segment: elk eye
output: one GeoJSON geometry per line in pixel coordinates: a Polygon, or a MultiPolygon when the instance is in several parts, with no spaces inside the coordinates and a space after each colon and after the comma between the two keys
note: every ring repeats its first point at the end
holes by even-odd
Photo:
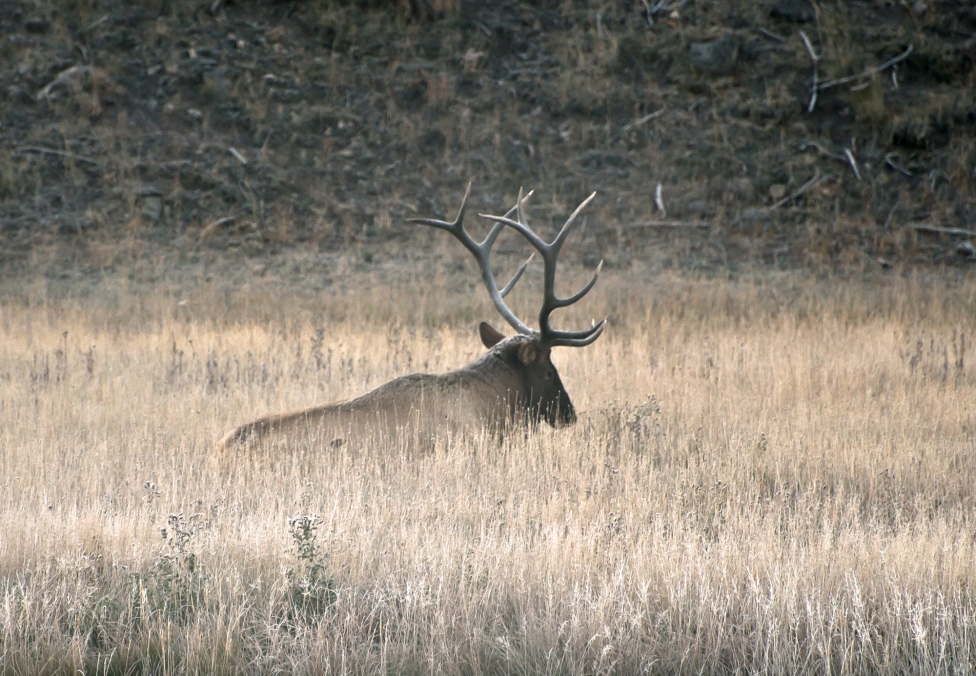
{"type": "Polygon", "coordinates": [[[554,375],[554,371],[550,369],[546,371],[545,375],[545,379],[548,380],[552,380],[552,379],[554,375]]]}

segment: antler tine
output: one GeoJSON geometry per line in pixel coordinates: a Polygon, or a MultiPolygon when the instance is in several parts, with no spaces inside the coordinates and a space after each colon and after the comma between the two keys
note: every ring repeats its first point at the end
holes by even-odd
{"type": "Polygon", "coordinates": [[[606,318],[588,330],[580,331],[563,331],[552,328],[549,319],[554,310],[572,305],[584,297],[595,285],[602,267],[602,260],[591,279],[581,290],[567,298],[559,298],[555,293],[555,274],[559,252],[579,214],[595,197],[595,192],[582,202],[569,217],[552,242],[547,244],[532,231],[527,224],[522,207],[523,201],[520,189],[520,198],[516,208],[518,220],[514,221],[507,216],[501,217],[484,214],[478,214],[498,224],[511,227],[521,233],[540,254],[544,263],[544,299],[539,318],[541,341],[548,346],[585,346],[596,340],[605,328],[606,318]]]}
{"type": "MultiPolygon", "coordinates": [[[[422,218],[410,218],[407,222],[429,225],[450,232],[473,254],[480,268],[483,281],[496,308],[506,321],[519,333],[532,336],[538,336],[539,332],[533,330],[516,317],[504,302],[503,298],[509,293],[522,276],[532,257],[523,264],[504,288],[499,291],[490,267],[490,253],[495,241],[505,226],[503,223],[496,224],[481,243],[477,243],[465,229],[463,223],[467,200],[470,194],[472,183],[469,182],[456,219],[452,222],[422,218]]],[[[518,209],[517,205],[506,213],[506,218],[518,209]]],[[[522,199],[529,199],[531,192],[522,199]]]]}

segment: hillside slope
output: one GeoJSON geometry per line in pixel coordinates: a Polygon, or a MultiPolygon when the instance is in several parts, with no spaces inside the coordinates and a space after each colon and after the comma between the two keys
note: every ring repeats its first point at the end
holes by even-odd
{"type": "Polygon", "coordinates": [[[100,268],[128,256],[161,255],[181,259],[281,251],[389,248],[391,240],[427,242],[433,234],[402,226],[404,217],[452,213],[471,178],[476,208],[500,212],[512,205],[520,185],[537,190],[534,217],[560,221],[591,190],[600,195],[588,210],[584,264],[642,258],[666,265],[709,268],[742,265],[876,267],[880,265],[967,264],[976,254],[966,233],[976,226],[976,9],[966,0],[899,2],[696,0],[671,2],[414,2],[391,4],[81,0],[56,4],[11,0],[0,5],[5,34],[0,46],[0,257],[9,264],[52,252],[56,259],[100,268]]]}

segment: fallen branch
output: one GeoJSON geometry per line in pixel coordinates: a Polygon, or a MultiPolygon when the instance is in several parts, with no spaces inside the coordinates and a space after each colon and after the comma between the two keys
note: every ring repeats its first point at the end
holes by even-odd
{"type": "Polygon", "coordinates": [[[629,227],[640,228],[699,228],[703,229],[711,227],[711,223],[704,221],[648,221],[646,222],[633,224],[629,227]]]}
{"type": "Polygon", "coordinates": [[[906,59],[913,52],[913,45],[909,45],[905,52],[885,62],[878,66],[868,68],[860,74],[837,79],[818,84],[818,89],[822,91],[835,86],[851,82],[872,76],[906,59]]]}
{"type": "Polygon", "coordinates": [[[17,148],[17,152],[30,152],[34,153],[55,155],[67,158],[97,166],[102,166],[101,162],[92,158],[67,152],[41,146],[24,146],[17,148]]]}
{"type": "Polygon", "coordinates": [[[753,29],[761,34],[769,38],[779,42],[786,42],[786,38],[780,35],[766,29],[762,27],[757,26],[753,29]]]}
{"type": "Polygon", "coordinates": [[[844,153],[858,181],[862,180],[860,172],[855,157],[850,149],[845,149],[844,153]]]}
{"type": "Polygon", "coordinates": [[[658,117],[664,113],[665,109],[664,108],[644,116],[635,121],[624,126],[622,130],[626,131],[644,124],[658,117]]]}
{"type": "Polygon", "coordinates": [[[898,157],[894,153],[890,153],[885,156],[885,160],[886,164],[904,175],[909,177],[913,176],[912,172],[906,168],[895,161],[895,157],[898,157]]]}
{"type": "Polygon", "coordinates": [[[811,59],[813,64],[813,79],[811,89],[811,96],[808,108],[808,113],[812,113],[816,105],[819,82],[818,64],[824,57],[823,53],[817,56],[811,42],[805,32],[800,31],[800,35],[811,59]]]}
{"type": "Polygon", "coordinates": [[[912,225],[912,229],[916,231],[931,234],[949,235],[953,236],[968,237],[976,237],[976,231],[972,231],[959,228],[946,228],[921,224],[912,225]]]}
{"type": "Polygon", "coordinates": [[[861,174],[855,157],[851,149],[844,149],[843,153],[836,153],[832,152],[819,143],[812,141],[804,141],[799,144],[798,149],[803,152],[809,148],[814,148],[821,154],[829,158],[848,164],[851,168],[858,181],[862,180],[861,174]]]}
{"type": "Polygon", "coordinates": [[[825,156],[839,161],[846,162],[847,160],[846,155],[831,152],[818,142],[806,140],[800,143],[798,147],[799,151],[804,151],[812,147],[825,156]]]}
{"type": "Polygon", "coordinates": [[[794,199],[800,196],[814,187],[824,180],[822,178],[818,169],[815,169],[815,175],[810,180],[793,193],[783,198],[769,207],[770,210],[774,210],[794,199]]]}

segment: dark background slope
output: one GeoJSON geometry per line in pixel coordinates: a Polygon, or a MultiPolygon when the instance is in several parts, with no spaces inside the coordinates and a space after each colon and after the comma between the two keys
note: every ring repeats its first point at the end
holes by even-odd
{"type": "Polygon", "coordinates": [[[709,269],[750,265],[854,267],[968,264],[975,254],[967,234],[976,219],[976,10],[970,2],[705,1],[671,2],[407,2],[397,3],[193,2],[189,0],[40,2],[8,0],[0,5],[0,259],[10,266],[33,260],[100,269],[145,255],[180,261],[294,251],[359,251],[365,258],[431,241],[432,233],[401,225],[407,216],[453,214],[470,178],[475,208],[500,212],[511,206],[520,186],[536,189],[532,223],[543,231],[558,223],[593,189],[600,193],[586,216],[583,264],[644,259],[666,265],[709,269]],[[801,31],[820,55],[820,82],[857,75],[911,50],[896,66],[820,91],[810,113],[813,64],[801,31]],[[655,205],[658,183],[666,212],[655,205]]]}

